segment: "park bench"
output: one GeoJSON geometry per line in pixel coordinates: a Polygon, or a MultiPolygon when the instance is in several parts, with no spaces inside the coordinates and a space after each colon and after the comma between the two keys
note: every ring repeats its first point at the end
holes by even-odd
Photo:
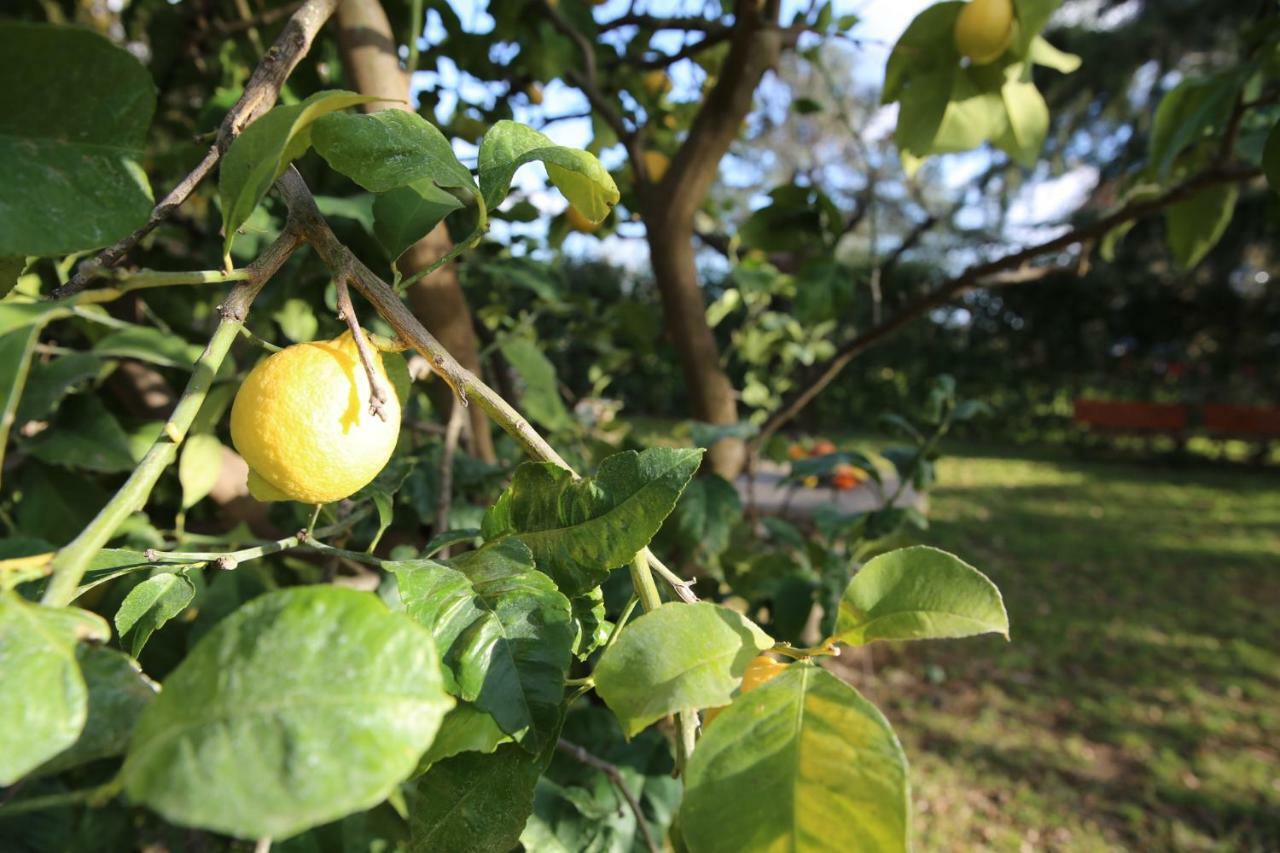
{"type": "Polygon", "coordinates": [[[1216,440],[1235,439],[1254,443],[1259,447],[1256,456],[1260,461],[1266,458],[1270,442],[1280,439],[1280,408],[1214,404],[1193,407],[1185,404],[1177,404],[1079,399],[1074,402],[1074,422],[1093,432],[1147,436],[1170,436],[1181,449],[1193,428],[1216,440]]]}

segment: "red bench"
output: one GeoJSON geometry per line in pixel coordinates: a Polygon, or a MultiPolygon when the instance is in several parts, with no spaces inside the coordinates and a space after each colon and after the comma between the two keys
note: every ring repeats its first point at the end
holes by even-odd
{"type": "Polygon", "coordinates": [[[1269,443],[1280,438],[1280,408],[1211,404],[1195,407],[1182,404],[1174,404],[1080,399],[1074,402],[1074,420],[1078,425],[1097,431],[1154,437],[1162,435],[1173,437],[1181,449],[1193,427],[1215,439],[1238,439],[1259,444],[1256,458],[1260,461],[1266,458],[1269,443]]]}
{"type": "Polygon", "coordinates": [[[1205,430],[1214,436],[1258,440],[1264,440],[1280,438],[1280,407],[1257,407],[1226,405],[1204,405],[1202,412],[1202,423],[1205,430]]]}
{"type": "Polygon", "coordinates": [[[1187,430],[1190,424],[1190,409],[1187,405],[1120,401],[1106,401],[1081,399],[1074,402],[1074,419],[1077,424],[1095,429],[1133,433],[1179,435],[1187,430]]]}

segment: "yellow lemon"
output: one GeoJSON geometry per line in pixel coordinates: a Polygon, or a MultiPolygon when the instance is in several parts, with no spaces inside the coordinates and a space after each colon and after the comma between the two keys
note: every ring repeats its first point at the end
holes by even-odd
{"type": "Polygon", "coordinates": [[[643,158],[649,181],[656,183],[660,181],[670,166],[670,159],[664,153],[654,150],[643,151],[643,158]]]}
{"type": "Polygon", "coordinates": [[[642,85],[647,94],[651,97],[657,97],[670,91],[672,87],[672,80],[664,70],[653,70],[646,73],[642,76],[642,85]]]}
{"type": "Polygon", "coordinates": [[[569,223],[573,229],[583,233],[594,233],[599,229],[602,223],[594,223],[583,214],[573,207],[569,206],[566,212],[566,216],[569,223]]]}
{"type": "Polygon", "coordinates": [[[955,42],[960,53],[979,65],[991,63],[1000,57],[1010,45],[1014,30],[1014,12],[1012,0],[972,0],[960,12],[955,23],[955,42]]]}
{"type": "MultiPolygon", "coordinates": [[[[350,331],[333,340],[294,345],[270,356],[252,370],[238,391],[231,412],[231,440],[249,466],[248,489],[258,501],[291,500],[309,503],[326,503],[345,498],[371,482],[387,463],[399,438],[400,404],[389,381],[385,382],[391,397],[383,406],[384,420],[369,411],[370,384],[350,331]]],[[[377,370],[387,379],[380,353],[375,352],[377,370]]]]}
{"type": "Polygon", "coordinates": [[[544,93],[541,84],[535,81],[528,84],[526,88],[526,93],[531,103],[536,106],[542,104],[544,99],[544,93]]]}
{"type": "MultiPolygon", "coordinates": [[[[778,661],[766,654],[762,654],[752,659],[744,672],[740,689],[740,694],[748,692],[762,686],[783,673],[787,668],[787,664],[778,661]]],[[[704,725],[708,725],[724,708],[713,708],[706,711],[704,717],[704,725]]]]}

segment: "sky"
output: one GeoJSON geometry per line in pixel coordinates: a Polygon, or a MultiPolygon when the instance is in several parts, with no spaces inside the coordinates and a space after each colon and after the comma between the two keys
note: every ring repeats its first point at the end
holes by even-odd
{"type": "MultiPolygon", "coordinates": [[[[857,14],[860,22],[849,32],[859,43],[858,72],[868,86],[879,86],[890,49],[915,16],[936,0],[833,0],[834,16],[857,14]]],[[[1096,171],[1079,170],[1054,179],[1029,181],[1009,209],[1007,236],[1013,241],[1046,239],[1062,226],[1051,225],[1077,207],[1097,180],[1096,171]]],[[[644,268],[648,259],[639,228],[623,227],[623,233],[602,239],[571,233],[563,248],[570,254],[592,256],[603,254],[632,268],[644,268]]],[[[555,81],[545,87],[542,107],[533,107],[522,94],[513,100],[514,119],[538,127],[546,117],[584,112],[588,104],[577,89],[555,81]]],[[[659,15],[677,15],[704,5],[698,0],[610,0],[595,9],[596,20],[608,21],[632,9],[638,12],[659,15]]],[[[517,173],[514,188],[547,214],[559,214],[566,204],[556,191],[547,187],[540,167],[531,164],[517,173]]],[[[447,93],[458,89],[469,101],[491,97],[482,86],[463,80],[448,60],[442,60],[437,67],[414,75],[417,89],[440,85],[447,93]]],[[[988,153],[948,157],[941,178],[958,187],[987,167],[988,153]]],[[[590,121],[582,119],[554,122],[543,131],[557,143],[583,148],[591,138],[590,121]]],[[[485,0],[449,0],[461,20],[470,29],[481,33],[492,27],[485,0]]],[[[492,236],[502,241],[519,232],[535,236],[545,233],[546,220],[525,225],[496,222],[492,236]]],[[[896,123],[896,105],[887,106],[872,124],[890,134],[896,123]]],[[[439,41],[444,35],[435,13],[429,13],[425,34],[427,45],[439,41]]],[[[623,165],[623,153],[618,149],[600,153],[605,167],[615,170],[623,165]]],[[[808,8],[808,1],[784,0],[782,20],[789,20],[799,8],[808,8]]],[[[673,73],[678,95],[681,86],[695,87],[699,81],[677,69],[673,73]]],[[[463,162],[474,163],[475,147],[460,141],[454,144],[463,162]]],[[[442,96],[438,112],[442,120],[452,113],[456,105],[456,97],[442,96]]],[[[673,32],[665,49],[678,50],[682,36],[673,32]]]]}

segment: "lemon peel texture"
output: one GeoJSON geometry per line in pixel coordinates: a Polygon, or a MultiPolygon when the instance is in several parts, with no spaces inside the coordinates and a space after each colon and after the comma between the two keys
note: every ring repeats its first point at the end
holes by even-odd
{"type": "MultiPolygon", "coordinates": [[[[393,390],[383,409],[386,421],[369,412],[369,382],[350,331],[335,339],[293,345],[263,360],[249,374],[236,395],[231,411],[231,439],[250,468],[248,484],[251,495],[262,501],[291,500],[309,503],[327,503],[347,497],[372,481],[388,462],[398,439],[401,414],[400,403],[393,390]]],[[[381,353],[376,353],[375,368],[386,378],[381,353]]]]}
{"type": "Polygon", "coordinates": [[[955,24],[955,43],[960,53],[978,65],[988,64],[999,58],[1010,46],[1014,33],[1014,12],[1012,0],[972,0],[960,11],[955,24]]]}

